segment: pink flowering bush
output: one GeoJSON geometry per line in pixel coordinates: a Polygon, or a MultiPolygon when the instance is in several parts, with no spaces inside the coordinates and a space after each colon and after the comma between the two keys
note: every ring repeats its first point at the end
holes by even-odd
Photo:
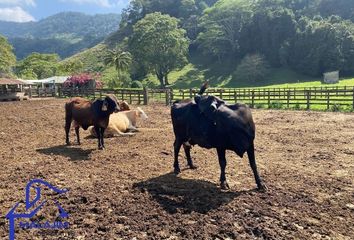
{"type": "Polygon", "coordinates": [[[81,88],[85,87],[89,87],[93,80],[96,84],[96,88],[101,88],[103,87],[103,83],[99,80],[100,78],[100,74],[81,73],[81,74],[74,75],[69,77],[64,83],[64,87],[69,88],[74,87],[81,88]]]}

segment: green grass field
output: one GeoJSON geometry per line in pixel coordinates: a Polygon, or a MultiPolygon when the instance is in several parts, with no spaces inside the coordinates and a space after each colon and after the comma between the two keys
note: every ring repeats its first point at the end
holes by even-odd
{"type": "MultiPolygon", "coordinates": [[[[229,73],[229,67],[225,66],[216,70],[208,69],[201,69],[190,63],[180,70],[171,72],[169,76],[169,81],[173,88],[178,89],[198,88],[204,81],[208,80],[211,87],[242,88],[294,88],[336,86],[354,86],[354,78],[343,79],[342,78],[338,84],[323,84],[319,78],[315,78],[300,74],[288,69],[272,69],[271,72],[264,81],[258,82],[248,82],[236,81],[233,77],[231,73],[229,73]]],[[[159,83],[155,75],[149,75],[147,79],[151,83],[157,87],[159,83]]]]}

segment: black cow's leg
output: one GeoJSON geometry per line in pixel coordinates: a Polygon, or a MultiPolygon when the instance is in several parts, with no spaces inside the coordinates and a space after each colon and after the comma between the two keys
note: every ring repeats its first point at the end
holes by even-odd
{"type": "Polygon", "coordinates": [[[66,113],[66,117],[65,121],[66,121],[65,125],[66,141],[66,145],[70,145],[69,137],[70,127],[71,129],[71,124],[72,120],[71,115],[67,114],[66,113]]]}
{"type": "Polygon", "coordinates": [[[182,143],[180,140],[176,139],[174,143],[174,172],[175,174],[179,174],[181,172],[180,169],[178,159],[179,152],[181,147],[182,143]]]}
{"type": "Polygon", "coordinates": [[[93,127],[95,128],[96,133],[98,141],[98,149],[102,150],[103,149],[101,145],[101,134],[100,127],[98,126],[93,127]]]}
{"type": "Polygon", "coordinates": [[[267,188],[265,184],[264,184],[259,176],[257,169],[255,157],[254,146],[253,142],[247,152],[249,160],[250,165],[254,174],[255,179],[258,189],[258,190],[263,191],[267,190],[267,188]]]}
{"type": "Polygon", "coordinates": [[[101,136],[101,143],[103,150],[105,148],[104,143],[104,136],[105,128],[100,127],[102,128],[100,128],[101,136]]]}
{"type": "Polygon", "coordinates": [[[191,146],[189,144],[183,143],[183,147],[185,152],[188,164],[190,168],[191,169],[195,169],[197,168],[193,163],[191,156],[191,146]]]}
{"type": "Polygon", "coordinates": [[[226,151],[227,150],[223,149],[217,148],[217,152],[219,161],[220,169],[221,169],[220,180],[221,185],[220,185],[222,189],[226,190],[230,188],[226,180],[226,176],[225,174],[226,168],[226,164],[227,164],[225,155],[226,151]]]}
{"type": "Polygon", "coordinates": [[[75,132],[77,137],[77,141],[78,145],[81,145],[80,140],[79,130],[80,126],[76,126],[78,127],[75,127],[75,132]]]}

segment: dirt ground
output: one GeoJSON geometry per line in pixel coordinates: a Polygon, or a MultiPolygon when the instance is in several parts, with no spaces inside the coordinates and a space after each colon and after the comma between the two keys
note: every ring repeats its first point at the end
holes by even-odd
{"type": "MultiPolygon", "coordinates": [[[[168,108],[162,105],[154,105],[143,107],[149,117],[147,121],[139,123],[141,132],[131,137],[121,137],[106,139],[106,151],[98,151],[96,140],[84,138],[89,134],[81,130],[82,145],[65,147],[64,124],[64,100],[47,100],[43,101],[10,102],[0,103],[0,239],[7,239],[9,225],[5,215],[18,202],[24,199],[24,190],[28,181],[36,178],[43,179],[60,188],[68,188],[69,192],[59,197],[47,190],[45,197],[59,198],[60,205],[69,213],[69,230],[22,230],[16,224],[16,239],[189,239],[354,239],[354,114],[286,111],[252,110],[257,129],[256,142],[256,158],[260,173],[269,189],[266,193],[257,192],[253,176],[246,157],[241,159],[232,153],[228,153],[227,176],[231,191],[221,191],[219,187],[219,168],[215,150],[206,150],[194,146],[192,156],[198,166],[197,170],[187,169],[184,154],[180,153],[180,163],[184,168],[179,176],[172,175],[173,153],[172,147],[174,138],[168,108]]],[[[53,217],[55,213],[42,210],[33,220],[41,220],[53,217]]],[[[75,140],[72,130],[71,141],[75,140]]]]}

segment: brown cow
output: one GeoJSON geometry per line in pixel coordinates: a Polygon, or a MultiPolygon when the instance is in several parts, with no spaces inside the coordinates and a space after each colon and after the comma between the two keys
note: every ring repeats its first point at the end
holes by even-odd
{"type": "Polygon", "coordinates": [[[104,100],[99,99],[92,101],[83,98],[77,97],[70,99],[65,105],[65,109],[66,115],[65,120],[66,122],[65,126],[66,136],[66,144],[70,145],[69,137],[69,133],[72,121],[75,121],[75,130],[78,144],[80,144],[80,140],[79,131],[80,126],[85,130],[87,130],[89,126],[94,126],[98,139],[98,148],[103,151],[104,147],[104,132],[108,125],[109,121],[109,117],[112,113],[120,111],[120,108],[117,99],[114,95],[107,95],[104,100]]]}

